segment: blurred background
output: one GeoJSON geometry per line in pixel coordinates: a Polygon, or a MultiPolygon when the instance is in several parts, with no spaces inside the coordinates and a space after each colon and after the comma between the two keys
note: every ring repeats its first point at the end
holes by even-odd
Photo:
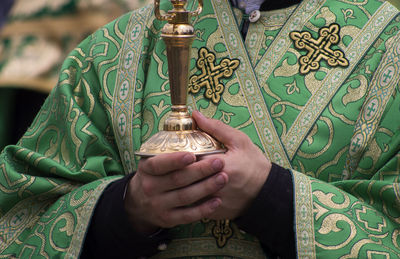
{"type": "Polygon", "coordinates": [[[153,1],[154,0],[1,0],[0,7],[0,151],[7,145],[16,143],[29,126],[49,93],[56,84],[60,67],[67,54],[81,41],[97,29],[123,14],[153,1]]]}

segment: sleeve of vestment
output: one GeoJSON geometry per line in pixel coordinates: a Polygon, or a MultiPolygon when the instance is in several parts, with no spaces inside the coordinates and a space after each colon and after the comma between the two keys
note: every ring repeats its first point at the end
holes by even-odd
{"type": "Polygon", "coordinates": [[[272,163],[272,167],[269,175],[261,190],[248,209],[238,218],[235,221],[241,229],[257,237],[264,249],[269,254],[283,258],[294,258],[296,253],[294,237],[294,226],[293,187],[291,171],[272,163]]]}
{"type": "MultiPolygon", "coordinates": [[[[331,159],[314,171],[302,173],[292,170],[294,188],[295,226],[297,254],[299,258],[396,258],[400,257],[400,185],[399,181],[400,167],[400,115],[400,53],[399,34],[390,40],[384,44],[385,51],[376,51],[382,55],[378,67],[374,70],[357,119],[354,123],[353,134],[350,141],[346,140],[340,152],[333,154],[331,159]],[[344,165],[341,170],[336,165],[344,165]]],[[[300,155],[304,161],[312,159],[316,163],[325,158],[302,152],[300,155]]],[[[342,141],[339,136],[335,141],[342,141]]]]}
{"type": "Polygon", "coordinates": [[[288,170],[274,164],[269,177],[258,195],[249,208],[242,216],[235,220],[239,227],[247,232],[257,236],[267,253],[275,255],[281,258],[294,258],[296,253],[298,258],[305,256],[312,258],[356,258],[366,258],[370,255],[386,255],[390,258],[397,258],[400,254],[399,226],[400,220],[399,203],[400,205],[399,184],[400,156],[399,152],[400,142],[400,132],[395,130],[400,124],[398,113],[400,111],[399,82],[380,122],[380,131],[372,138],[367,151],[357,158],[358,164],[351,173],[355,179],[345,179],[331,182],[319,180],[314,176],[307,175],[293,170],[288,170]],[[375,168],[370,164],[373,157],[380,168],[375,168]],[[370,178],[360,179],[366,172],[370,172],[370,178]],[[378,156],[372,152],[380,152],[378,156]],[[377,149],[380,145],[384,150],[377,149]]]}
{"type": "Polygon", "coordinates": [[[61,70],[58,84],[50,94],[34,121],[17,145],[9,146],[4,149],[0,156],[0,258],[77,258],[79,254],[95,206],[104,189],[112,182],[120,178],[124,174],[110,121],[111,97],[109,85],[115,85],[117,58],[125,29],[130,16],[126,15],[99,30],[81,43],[66,59],[61,70]]]}
{"type": "MultiPolygon", "coordinates": [[[[297,251],[299,259],[304,255],[311,255],[315,258],[357,258],[367,258],[373,255],[384,255],[388,258],[397,258],[400,254],[400,244],[399,235],[400,231],[399,192],[399,155],[397,151],[393,157],[387,160],[384,166],[375,172],[370,179],[355,179],[338,181],[333,183],[328,183],[300,173],[293,171],[295,196],[295,227],[297,251]]],[[[397,132],[394,140],[398,148],[399,142],[399,137],[397,132]]]]}
{"type": "Polygon", "coordinates": [[[400,34],[395,29],[383,33],[382,39],[391,39],[386,41],[378,40],[356,71],[359,72],[366,67],[366,76],[358,74],[350,78],[342,88],[347,89],[347,93],[332,101],[303,144],[294,156],[291,172],[293,181],[294,233],[294,244],[290,245],[290,240],[282,238],[289,230],[281,224],[286,221],[290,210],[284,206],[288,200],[285,194],[287,181],[274,181],[281,189],[281,195],[276,193],[276,187],[269,185],[269,178],[260,193],[250,209],[237,222],[241,228],[257,236],[262,244],[284,258],[291,258],[288,253],[295,245],[297,258],[400,258],[400,186],[399,182],[400,166],[400,82],[400,34]],[[335,106],[339,102],[355,115],[354,122],[335,111],[335,106]],[[353,132],[350,138],[345,137],[338,124],[328,124],[336,119],[344,121],[353,132]],[[359,78],[367,78],[362,86],[366,90],[356,99],[353,87],[359,78]],[[337,153],[325,152],[329,147],[332,140],[342,147],[337,153]],[[351,104],[355,100],[362,100],[360,107],[351,104]],[[316,139],[321,136],[326,136],[319,144],[316,139]],[[282,228],[281,234],[276,231],[277,226],[282,228]],[[275,239],[266,242],[271,236],[275,235],[275,239]],[[269,196],[277,195],[272,202],[269,196]],[[313,145],[319,148],[306,148],[313,145]],[[308,169],[314,164],[313,170],[308,169]],[[275,215],[282,213],[280,218],[275,215]],[[285,245],[287,250],[281,250],[285,245]]]}
{"type": "Polygon", "coordinates": [[[131,174],[110,184],[104,191],[97,204],[85,239],[80,258],[143,258],[155,255],[158,251],[159,247],[163,247],[167,245],[168,239],[168,230],[164,229],[160,229],[151,235],[145,235],[138,233],[132,228],[126,211],[124,205],[124,198],[127,185],[134,174],[131,174]]]}

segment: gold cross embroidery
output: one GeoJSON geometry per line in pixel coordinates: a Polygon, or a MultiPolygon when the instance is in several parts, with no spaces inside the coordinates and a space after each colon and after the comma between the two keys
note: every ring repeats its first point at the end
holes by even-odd
{"type": "Polygon", "coordinates": [[[225,87],[220,81],[221,77],[227,78],[231,77],[234,71],[240,64],[239,60],[234,59],[232,60],[225,58],[221,61],[219,65],[214,65],[215,59],[215,54],[208,51],[208,49],[203,47],[199,51],[199,57],[197,61],[196,66],[203,72],[199,75],[194,75],[190,77],[189,84],[189,92],[194,93],[194,94],[199,92],[201,88],[205,85],[206,89],[204,94],[206,98],[211,99],[213,103],[217,104],[220,100],[220,99],[225,87]]]}
{"type": "Polygon", "coordinates": [[[229,238],[233,235],[233,231],[230,225],[230,220],[216,220],[215,223],[215,225],[212,230],[213,235],[216,239],[218,247],[219,247],[221,248],[225,246],[229,238]]]}
{"type": "Polygon", "coordinates": [[[212,228],[212,234],[216,241],[218,247],[221,248],[225,246],[230,238],[233,236],[233,230],[231,226],[231,221],[227,219],[222,220],[218,220],[202,219],[202,222],[206,224],[209,223],[214,223],[214,225],[212,228]]]}
{"type": "Polygon", "coordinates": [[[308,50],[307,54],[302,56],[299,58],[300,68],[300,73],[305,74],[319,69],[321,59],[325,59],[328,65],[333,67],[338,66],[347,67],[349,63],[345,56],[344,52],[341,50],[332,50],[330,47],[339,43],[340,39],[339,33],[340,29],[339,24],[334,23],[327,27],[322,27],[319,31],[319,38],[315,40],[309,32],[302,32],[294,31],[289,34],[290,38],[294,41],[295,48],[299,50],[304,49],[308,50]]]}

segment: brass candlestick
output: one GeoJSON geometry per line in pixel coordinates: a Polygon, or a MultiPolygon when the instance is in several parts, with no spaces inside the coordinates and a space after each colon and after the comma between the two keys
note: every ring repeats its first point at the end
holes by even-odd
{"type": "Polygon", "coordinates": [[[174,8],[164,15],[160,14],[160,0],[155,0],[155,14],[157,19],[169,22],[163,27],[161,36],[165,42],[167,50],[168,67],[169,75],[171,99],[172,106],[171,113],[164,123],[163,130],[154,135],[142,145],[140,149],[136,154],[143,157],[153,156],[158,154],[185,151],[191,152],[197,155],[220,153],[225,151],[219,142],[206,133],[198,130],[194,121],[188,112],[186,101],[187,97],[188,79],[191,46],[194,38],[194,28],[189,22],[190,18],[201,13],[203,5],[203,0],[198,0],[199,6],[196,11],[192,12],[185,9],[187,0],[170,0],[174,8]]]}

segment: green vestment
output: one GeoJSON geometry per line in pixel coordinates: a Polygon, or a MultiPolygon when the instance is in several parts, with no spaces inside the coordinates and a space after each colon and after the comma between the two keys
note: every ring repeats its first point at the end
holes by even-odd
{"type": "MultiPolygon", "coordinates": [[[[400,94],[400,11],[388,2],[372,0],[360,2],[328,0],[305,0],[297,6],[263,13],[257,23],[251,23],[244,43],[239,30],[243,16],[239,10],[231,8],[228,0],[206,0],[202,15],[193,19],[196,35],[193,45],[190,73],[189,106],[246,133],[270,160],[293,171],[296,246],[299,258],[400,258],[400,187],[399,182],[400,160],[400,94]],[[240,62],[231,75],[220,73],[226,65],[235,60],[240,62]]],[[[0,251],[1,257],[35,258],[78,257],[95,204],[106,186],[136,168],[139,159],[133,155],[144,141],[160,129],[169,111],[170,100],[165,45],[160,39],[160,30],[164,23],[154,19],[152,5],[126,15],[102,28],[82,42],[65,60],[58,83],[28,131],[16,146],[8,146],[0,155],[0,251]]],[[[241,231],[231,222],[203,220],[189,225],[179,226],[172,230],[173,239],[166,250],[158,254],[156,258],[190,257],[265,258],[257,239],[241,231]]],[[[188,8],[195,10],[197,2],[189,1],[188,8]]],[[[164,1],[161,8],[170,9],[169,1],[164,1]]]]}

